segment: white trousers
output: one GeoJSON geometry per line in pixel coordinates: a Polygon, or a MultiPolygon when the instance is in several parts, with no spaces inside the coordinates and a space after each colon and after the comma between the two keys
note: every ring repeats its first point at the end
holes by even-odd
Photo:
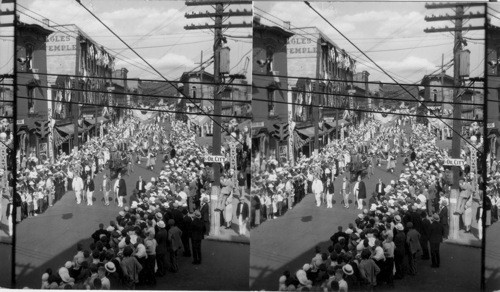
{"type": "Polygon", "coordinates": [[[75,194],[77,202],[77,204],[80,204],[82,199],[81,196],[81,191],[76,191],[75,189],[75,194]]]}
{"type": "Polygon", "coordinates": [[[317,207],[320,207],[321,205],[321,193],[315,193],[315,196],[317,207]]]}
{"type": "Polygon", "coordinates": [[[333,198],[333,194],[329,194],[329,192],[326,196],[327,206],[327,208],[333,208],[333,201],[332,203],[333,198]]]}
{"type": "Polygon", "coordinates": [[[123,207],[123,196],[118,196],[118,205],[119,207],[123,207]]]}
{"type": "Polygon", "coordinates": [[[87,205],[93,205],[93,192],[89,191],[86,192],[87,200],[87,205]]]}
{"type": "Polygon", "coordinates": [[[363,199],[358,199],[358,209],[361,210],[363,209],[363,199]]]}
{"type": "Polygon", "coordinates": [[[240,215],[239,217],[238,215],[239,227],[239,234],[242,235],[246,235],[247,231],[246,221],[244,220],[243,219],[242,215],[240,215]]]}

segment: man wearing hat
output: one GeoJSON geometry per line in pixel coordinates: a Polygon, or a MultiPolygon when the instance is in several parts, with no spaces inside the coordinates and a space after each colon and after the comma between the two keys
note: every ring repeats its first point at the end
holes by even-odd
{"type": "Polygon", "coordinates": [[[429,237],[430,247],[431,259],[432,263],[431,267],[439,268],[440,264],[440,257],[439,248],[445,234],[444,228],[440,222],[440,218],[438,214],[434,214],[432,218],[432,222],[429,228],[429,237]]]}
{"type": "Polygon", "coordinates": [[[239,197],[239,202],[237,206],[236,214],[238,219],[239,225],[239,234],[243,236],[245,236],[247,232],[247,226],[249,214],[249,208],[248,204],[244,201],[244,197],[239,197]]]}
{"type": "Polygon", "coordinates": [[[118,207],[123,207],[123,200],[127,193],[126,187],[126,183],[124,179],[123,180],[122,175],[119,171],[117,179],[115,183],[115,193],[118,198],[118,207]]]}
{"type": "Polygon", "coordinates": [[[198,265],[196,264],[201,264],[201,242],[204,238],[206,232],[205,224],[202,220],[202,215],[200,211],[196,210],[194,213],[194,217],[190,225],[190,229],[192,246],[193,264],[198,265]]]}

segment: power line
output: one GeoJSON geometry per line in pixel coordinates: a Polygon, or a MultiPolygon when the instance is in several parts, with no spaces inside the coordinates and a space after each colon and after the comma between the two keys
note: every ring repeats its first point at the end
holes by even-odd
{"type": "MultiPolygon", "coordinates": [[[[292,105],[298,105],[306,107],[311,107],[327,109],[345,110],[363,112],[370,113],[391,114],[396,115],[411,116],[418,117],[435,118],[435,116],[422,115],[406,113],[386,112],[383,111],[369,110],[355,108],[341,107],[328,106],[312,105],[306,105],[299,103],[290,103],[286,101],[273,101],[273,103],[292,105]]],[[[475,122],[481,122],[481,120],[467,119],[458,119],[452,118],[442,117],[442,119],[451,120],[455,120],[475,122]]],[[[255,98],[252,100],[259,101],[270,101],[266,99],[255,98]]]]}
{"type": "MultiPolygon", "coordinates": [[[[180,93],[191,101],[201,112],[206,114],[202,107],[193,102],[192,99],[187,96],[162,74],[148,62],[135,50],[131,47],[100,19],[91,11],[79,0],[74,0],[77,2],[89,13],[104,26],[123,43],[133,52],[145,63],[150,67],[159,75],[169,83],[180,93]]],[[[231,135],[231,133],[219,123],[216,121],[210,116],[208,117],[218,126],[230,135],[231,135]]],[[[245,145],[238,139],[236,138],[234,139],[242,145],[245,145]]]]}
{"type": "MultiPolygon", "coordinates": [[[[358,47],[346,36],[341,32],[329,21],[314,8],[311,5],[308,1],[304,1],[305,4],[317,14],[333,28],[352,45],[359,51],[369,60],[376,66],[381,70],[391,79],[395,82],[397,83],[397,81],[372,59],[363,51],[358,47]]],[[[433,115],[440,120],[457,135],[465,141],[472,147],[478,151],[478,152],[482,152],[473,145],[469,140],[464,137],[451,126],[444,122],[440,117],[435,114],[433,115]]],[[[408,94],[417,101],[420,101],[414,95],[410,93],[407,89],[400,85],[408,94]]],[[[423,106],[430,110],[424,103],[423,106]]],[[[431,113],[433,113],[432,110],[431,113]]]]}
{"type": "MultiPolygon", "coordinates": [[[[253,73],[254,76],[277,77],[281,78],[294,79],[306,79],[325,82],[333,81],[334,82],[359,83],[376,84],[382,84],[406,86],[417,86],[416,84],[400,83],[381,82],[377,81],[356,81],[352,80],[334,79],[316,78],[301,76],[276,75],[271,75],[260,73],[253,73]]],[[[450,85],[452,86],[440,85],[432,85],[432,87],[457,88],[483,89],[485,87],[476,87],[462,86],[458,86],[450,85]]],[[[437,70],[441,70],[440,68],[437,70]]]]}
{"type": "MultiPolygon", "coordinates": [[[[210,39],[208,40],[199,40],[190,42],[180,43],[171,44],[163,45],[151,46],[137,47],[134,49],[147,49],[158,48],[171,47],[179,45],[181,45],[196,44],[202,42],[207,42],[212,40],[210,39]]],[[[109,49],[112,50],[124,50],[124,48],[112,48],[114,49],[109,49]]]]}
{"type": "MultiPolygon", "coordinates": [[[[43,88],[57,90],[61,90],[79,92],[90,92],[94,93],[115,94],[120,94],[141,97],[152,97],[170,99],[176,99],[183,98],[178,96],[162,95],[145,94],[133,93],[127,93],[129,92],[121,93],[116,93],[107,91],[99,90],[78,89],[74,88],[62,88],[46,86],[36,86],[39,88],[43,88]]],[[[252,101],[242,100],[226,99],[222,99],[222,101],[229,102],[234,102],[249,103],[252,101]]],[[[202,100],[213,101],[213,99],[207,98],[197,98],[194,100],[202,100]]]]}
{"type": "MultiPolygon", "coordinates": [[[[384,97],[376,96],[354,95],[350,95],[343,93],[332,93],[317,91],[306,91],[298,89],[281,89],[281,91],[287,91],[300,93],[304,93],[317,94],[317,98],[321,99],[323,94],[323,96],[330,96],[334,97],[338,96],[343,97],[353,97],[367,99],[387,100],[407,102],[411,102],[416,103],[416,101],[400,98],[384,97]]],[[[465,105],[482,106],[482,104],[456,102],[450,101],[452,102],[441,101],[423,100],[418,103],[442,104],[460,104],[465,105]]],[[[269,88],[265,86],[257,86],[253,85],[252,88],[265,89],[269,88]]],[[[394,93],[389,96],[397,96],[397,91],[394,93]]],[[[304,105],[307,106],[309,105],[304,105]]]]}
{"type": "MultiPolygon", "coordinates": [[[[251,117],[244,116],[224,115],[219,115],[203,113],[190,112],[178,111],[167,110],[157,109],[149,109],[137,107],[122,106],[116,105],[102,105],[90,103],[86,103],[77,101],[57,101],[53,100],[54,103],[75,104],[96,107],[107,107],[119,109],[137,110],[146,111],[159,112],[174,113],[190,115],[200,115],[212,117],[213,116],[218,116],[226,118],[234,118],[247,119],[251,119],[251,117]]],[[[47,102],[47,99],[39,98],[35,98],[24,96],[18,96],[16,97],[23,99],[43,101],[47,102]]]]}

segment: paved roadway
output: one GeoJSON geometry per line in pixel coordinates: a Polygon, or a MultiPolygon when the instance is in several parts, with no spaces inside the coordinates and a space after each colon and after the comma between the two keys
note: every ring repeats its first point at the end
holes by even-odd
{"type": "MultiPolygon", "coordinates": [[[[309,263],[314,255],[314,247],[319,244],[325,251],[330,242],[329,237],[337,231],[339,225],[346,228],[349,222],[353,222],[359,212],[353,205],[347,210],[340,205],[339,195],[337,193],[334,198],[335,202],[332,210],[325,207],[317,208],[315,204],[314,196],[310,195],[303,199],[301,203],[281,217],[266,222],[251,231],[250,264],[250,290],[274,290],[278,288],[278,279],[286,269],[294,273],[305,263],[309,263]]],[[[430,269],[430,261],[420,261],[418,268],[418,276],[404,279],[396,282],[396,290],[415,290],[474,291],[479,289],[480,281],[481,249],[449,244],[443,244],[441,248],[441,258],[442,264],[440,269],[430,269]]],[[[400,162],[394,174],[386,172],[384,168],[375,168],[375,175],[370,179],[365,179],[368,196],[372,193],[380,176],[386,184],[395,179],[403,167],[400,162]]],[[[337,179],[335,183],[336,191],[341,189],[341,180],[337,179]]]]}
{"type": "Polygon", "coordinates": [[[0,243],[0,291],[4,288],[10,288],[11,286],[11,276],[12,264],[11,266],[12,260],[12,244],[0,243]]]}
{"type": "MultiPolygon", "coordinates": [[[[17,232],[16,259],[16,276],[18,288],[28,287],[33,288],[38,288],[41,276],[47,268],[56,269],[72,258],[76,252],[76,243],[81,242],[88,248],[90,235],[97,229],[99,223],[109,224],[110,219],[114,221],[120,209],[114,204],[107,206],[103,205],[101,192],[94,192],[94,206],[88,206],[84,204],[77,205],[73,192],[67,192],[61,200],[43,214],[25,220],[18,225],[17,232]]],[[[191,258],[181,258],[179,265],[181,271],[177,274],[170,274],[166,277],[161,279],[155,289],[184,290],[210,289],[241,290],[248,289],[249,246],[244,244],[205,240],[202,245],[203,265],[193,267],[191,258]]],[[[143,164],[135,167],[135,171],[129,176],[125,176],[129,196],[140,174],[147,182],[152,175],[158,176],[161,168],[160,159],[153,172],[143,168],[143,164]]],[[[102,180],[102,172],[95,177],[98,189],[102,180]]]]}
{"type": "Polygon", "coordinates": [[[500,289],[500,227],[500,222],[496,222],[486,230],[485,243],[485,291],[494,291],[500,289]]]}

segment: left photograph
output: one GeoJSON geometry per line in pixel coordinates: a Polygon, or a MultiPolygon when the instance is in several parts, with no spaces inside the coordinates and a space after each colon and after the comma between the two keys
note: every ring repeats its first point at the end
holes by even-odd
{"type": "Polygon", "coordinates": [[[0,260],[0,289],[5,288],[10,288],[12,285],[12,263],[14,232],[14,225],[15,217],[14,202],[16,198],[13,194],[13,184],[14,146],[14,114],[13,116],[14,104],[13,91],[14,85],[14,0],[1,0],[0,3],[0,260]]]}
{"type": "MultiPolygon", "coordinates": [[[[15,288],[46,289],[79,289],[214,290],[248,290],[249,231],[251,97],[252,1],[110,1],[18,0],[14,62],[1,53],[0,65],[16,62],[17,89],[5,77],[0,84],[3,107],[0,138],[0,165],[2,169],[2,216],[13,193],[19,196],[18,220],[15,226],[15,288]],[[16,143],[17,184],[9,194],[8,181],[9,173],[8,154],[13,138],[16,143]],[[13,133],[7,102],[13,100],[13,90],[17,107],[16,125],[17,133],[13,133]]],[[[8,215],[3,217],[1,232],[9,234],[8,215]]],[[[14,48],[13,43],[2,37],[0,44],[14,48]]],[[[10,268],[10,262],[2,261],[0,269],[10,268]]],[[[2,242],[0,254],[10,251],[2,242]]],[[[8,64],[0,73],[10,74],[8,64]]],[[[5,287],[0,276],[0,287],[5,287]]]]}

